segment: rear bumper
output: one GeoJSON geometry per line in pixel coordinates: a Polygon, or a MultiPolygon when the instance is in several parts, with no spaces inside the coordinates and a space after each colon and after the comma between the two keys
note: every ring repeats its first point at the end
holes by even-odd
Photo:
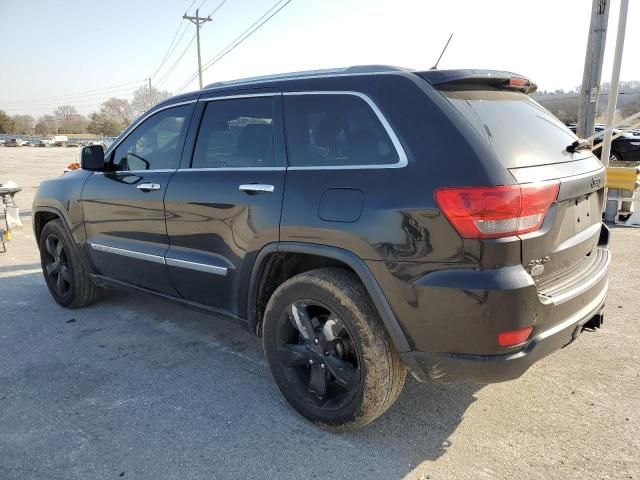
{"type": "Polygon", "coordinates": [[[535,362],[573,342],[581,333],[585,324],[595,316],[602,314],[608,288],[608,279],[605,279],[598,295],[577,312],[558,324],[536,335],[519,351],[502,355],[474,355],[451,353],[408,352],[401,354],[402,360],[410,369],[416,378],[421,381],[435,381],[447,383],[469,382],[474,383],[494,383],[508,381],[519,377],[535,362]]]}

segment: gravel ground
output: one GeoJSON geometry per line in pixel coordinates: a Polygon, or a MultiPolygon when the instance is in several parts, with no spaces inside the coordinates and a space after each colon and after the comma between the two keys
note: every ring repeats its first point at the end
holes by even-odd
{"type": "Polygon", "coordinates": [[[49,296],[40,272],[38,253],[31,230],[30,205],[39,180],[56,175],[78,155],[78,149],[0,148],[0,183],[12,179],[25,188],[16,198],[24,210],[24,227],[16,231],[8,253],[0,254],[0,479],[104,479],[270,478],[467,479],[489,478],[520,479],[640,479],[640,353],[638,313],[640,309],[640,230],[617,228],[612,231],[614,258],[605,328],[596,333],[584,333],[575,344],[538,363],[521,378],[508,383],[491,385],[454,385],[420,384],[410,380],[397,405],[380,420],[355,434],[330,434],[309,424],[285,404],[268,373],[259,341],[226,318],[208,315],[141,294],[109,290],[100,304],[74,312],[58,307],[49,296]]]}

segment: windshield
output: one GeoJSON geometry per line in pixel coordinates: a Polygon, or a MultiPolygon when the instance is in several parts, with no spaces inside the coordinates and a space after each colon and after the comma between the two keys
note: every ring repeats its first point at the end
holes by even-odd
{"type": "Polygon", "coordinates": [[[566,147],[574,142],[577,138],[564,124],[539,104],[523,93],[492,89],[464,89],[458,88],[454,90],[441,90],[441,92],[458,111],[462,114],[475,130],[489,145],[507,168],[513,168],[554,163],[573,160],[566,151],[566,147]]]}

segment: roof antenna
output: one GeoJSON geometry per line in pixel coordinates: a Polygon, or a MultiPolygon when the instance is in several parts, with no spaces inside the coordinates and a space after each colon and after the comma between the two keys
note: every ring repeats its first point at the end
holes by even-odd
{"type": "Polygon", "coordinates": [[[441,53],[433,67],[430,68],[433,70],[437,69],[437,67],[448,46],[453,36],[453,33],[451,33],[449,38],[446,43],[441,53]]]}

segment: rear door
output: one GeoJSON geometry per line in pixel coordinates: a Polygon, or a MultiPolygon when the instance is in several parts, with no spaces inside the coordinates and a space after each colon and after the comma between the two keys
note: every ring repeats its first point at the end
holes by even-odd
{"type": "Polygon", "coordinates": [[[188,134],[196,138],[193,153],[171,179],[165,199],[170,247],[165,257],[172,281],[181,296],[191,301],[236,314],[246,294],[241,288],[249,277],[255,257],[265,245],[279,240],[279,226],[286,171],[281,110],[281,96],[279,92],[237,92],[232,96],[200,99],[196,113],[199,123],[194,121],[194,130],[188,134]]]}
{"type": "Polygon", "coordinates": [[[565,148],[578,138],[560,121],[531,98],[522,93],[487,87],[474,86],[467,88],[451,87],[440,91],[485,140],[518,183],[525,184],[554,180],[560,183],[558,196],[539,230],[520,236],[522,264],[534,277],[541,295],[556,298],[595,269],[599,262],[606,262],[607,253],[597,250],[601,237],[601,210],[604,195],[605,173],[601,162],[586,149],[570,154],[565,148]]]}
{"type": "Polygon", "coordinates": [[[175,294],[164,260],[168,245],[163,198],[170,179],[180,164],[185,138],[195,102],[188,102],[158,110],[148,115],[117,145],[107,153],[108,171],[92,173],[84,186],[82,200],[85,227],[92,258],[99,272],[112,278],[163,293],[175,294]]]}

